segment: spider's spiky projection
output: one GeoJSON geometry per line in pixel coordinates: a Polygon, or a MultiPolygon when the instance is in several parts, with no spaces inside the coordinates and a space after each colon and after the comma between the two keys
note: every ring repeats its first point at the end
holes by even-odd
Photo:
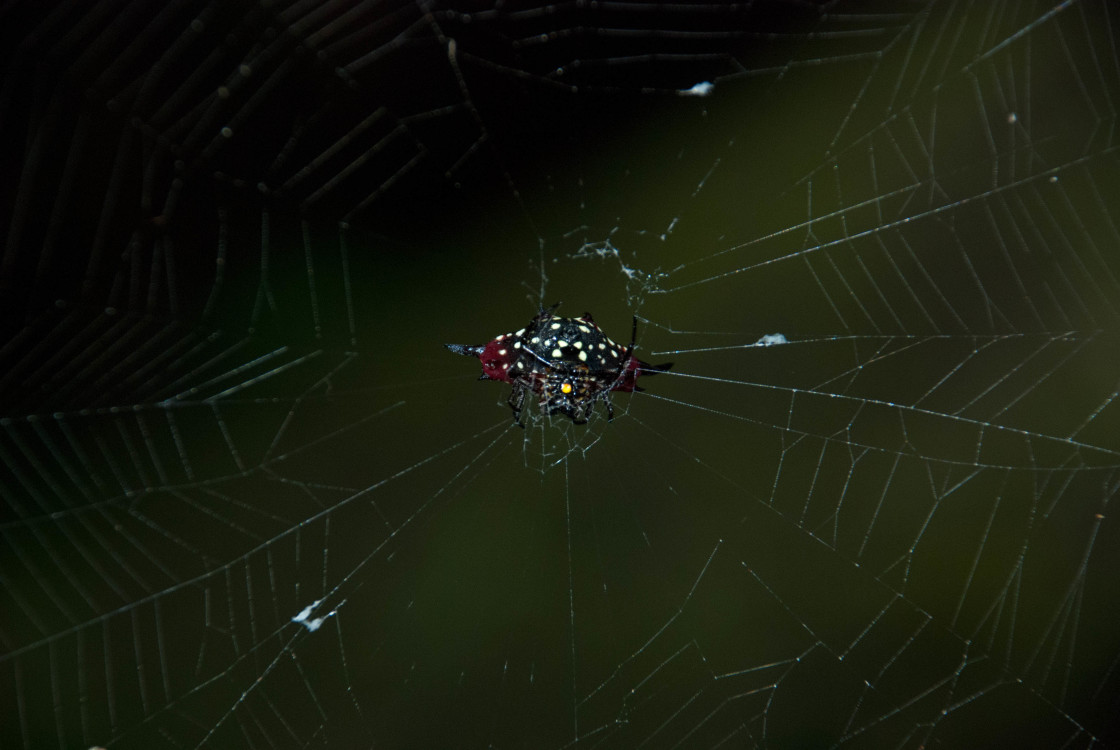
{"type": "Polygon", "coordinates": [[[481,380],[498,380],[511,383],[513,387],[508,402],[519,425],[527,393],[536,394],[542,414],[561,413],[577,424],[586,423],[595,403],[602,400],[606,405],[608,421],[613,419],[613,408],[609,395],[614,391],[630,392],[644,390],[636,384],[639,376],[667,371],[673,363],[650,365],[633,356],[638,318],[633,319],[631,342],[625,348],[611,340],[595,323],[588,312],[577,318],[556,317],[554,313],[560,302],[547,309],[542,309],[526,328],[498,336],[484,345],[475,346],[447,344],[447,348],[455,353],[479,358],[482,364],[481,380]]]}

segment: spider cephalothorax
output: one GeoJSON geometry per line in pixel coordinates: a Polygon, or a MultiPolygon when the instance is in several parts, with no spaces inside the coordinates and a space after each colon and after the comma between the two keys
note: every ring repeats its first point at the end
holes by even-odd
{"type": "Polygon", "coordinates": [[[519,425],[527,391],[537,395],[542,414],[561,413],[579,425],[586,422],[596,401],[604,401],[608,420],[613,419],[613,409],[609,396],[612,391],[630,392],[643,390],[637,384],[637,377],[666,371],[672,363],[651,365],[636,358],[633,353],[637,322],[634,317],[631,341],[627,347],[620,346],[604,334],[588,312],[578,318],[565,318],[554,316],[558,303],[541,310],[526,328],[496,337],[485,345],[475,346],[448,344],[446,348],[458,354],[478,357],[482,364],[482,380],[492,379],[511,383],[513,388],[508,402],[519,425]]]}

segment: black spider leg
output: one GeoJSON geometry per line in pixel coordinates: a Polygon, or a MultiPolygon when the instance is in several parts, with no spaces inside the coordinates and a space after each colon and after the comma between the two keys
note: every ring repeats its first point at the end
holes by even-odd
{"type": "Polygon", "coordinates": [[[637,322],[638,320],[635,314],[632,319],[632,331],[630,343],[624,352],[620,360],[622,364],[616,375],[611,387],[602,392],[601,398],[606,405],[608,422],[613,421],[614,414],[613,409],[613,404],[610,399],[610,394],[615,388],[625,377],[629,362],[636,344],[637,322]]]}
{"type": "MultiPolygon", "coordinates": [[[[651,365],[639,360],[635,380],[639,374],[654,375],[670,370],[673,364],[672,362],[655,365],[651,365]]],[[[635,347],[637,324],[637,316],[635,315],[632,321],[632,335],[630,344],[627,349],[623,359],[628,362],[632,354],[635,347]]],[[[644,388],[637,386],[635,381],[634,391],[644,391],[644,388]]],[[[625,370],[621,374],[625,375],[625,370]]]]}
{"type": "Polygon", "coordinates": [[[603,392],[603,401],[607,406],[607,422],[615,422],[615,405],[610,402],[610,392],[615,391],[615,386],[622,382],[626,375],[626,369],[629,365],[629,360],[634,354],[634,346],[637,342],[637,315],[631,321],[631,341],[624,352],[622,358],[618,360],[622,365],[615,376],[615,381],[607,390],[603,392]]]}
{"type": "Polygon", "coordinates": [[[620,361],[622,365],[618,372],[610,390],[613,390],[624,379],[629,362],[636,345],[637,317],[635,314],[632,319],[632,330],[631,341],[621,357],[620,361]]]}
{"type": "Polygon", "coordinates": [[[507,403],[512,408],[515,424],[523,429],[525,427],[521,419],[526,387],[521,382],[515,382],[507,403]]]}

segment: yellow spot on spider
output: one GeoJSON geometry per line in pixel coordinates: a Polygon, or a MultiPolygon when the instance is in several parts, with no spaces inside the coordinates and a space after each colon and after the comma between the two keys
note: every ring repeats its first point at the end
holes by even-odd
{"type": "Polygon", "coordinates": [[[587,326],[583,325],[579,325],[578,327],[580,331],[584,332],[585,333],[590,333],[590,329],[587,326]]]}
{"type": "Polygon", "coordinates": [[[577,341],[575,342],[574,342],[573,346],[578,349],[582,349],[583,345],[583,341],[577,341]]]}
{"type": "Polygon", "coordinates": [[[552,323],[550,327],[551,329],[556,330],[560,329],[562,324],[558,323],[552,323]]]}
{"type": "Polygon", "coordinates": [[[552,355],[553,359],[560,358],[563,354],[560,349],[555,349],[552,351],[552,355]]]}
{"type": "Polygon", "coordinates": [[[572,391],[572,385],[566,382],[561,385],[561,391],[565,394],[570,394],[572,391]]]}
{"type": "Polygon", "coordinates": [[[507,354],[507,350],[503,348],[498,351],[498,352],[500,356],[504,356],[507,354]]]}
{"type": "Polygon", "coordinates": [[[579,358],[582,362],[587,360],[587,355],[585,351],[580,351],[579,354],[579,358]]]}
{"type": "Polygon", "coordinates": [[[557,342],[559,347],[560,348],[564,348],[568,346],[568,342],[562,339],[557,342]]]}

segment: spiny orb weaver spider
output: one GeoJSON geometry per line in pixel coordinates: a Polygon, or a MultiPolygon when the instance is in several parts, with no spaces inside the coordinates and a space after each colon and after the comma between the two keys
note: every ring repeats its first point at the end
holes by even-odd
{"type": "Polygon", "coordinates": [[[547,309],[542,309],[526,328],[498,336],[484,345],[475,346],[446,344],[446,348],[457,354],[480,358],[483,370],[480,380],[496,380],[512,383],[513,389],[508,400],[515,422],[522,427],[521,416],[527,391],[537,394],[542,414],[561,413],[577,424],[585,424],[597,400],[606,403],[608,421],[613,420],[613,409],[609,396],[612,391],[630,392],[644,390],[636,384],[640,375],[652,375],[668,370],[673,363],[651,365],[633,357],[638,319],[634,316],[630,345],[622,347],[606,336],[587,312],[578,318],[557,317],[553,313],[560,306],[558,302],[547,309]]]}

